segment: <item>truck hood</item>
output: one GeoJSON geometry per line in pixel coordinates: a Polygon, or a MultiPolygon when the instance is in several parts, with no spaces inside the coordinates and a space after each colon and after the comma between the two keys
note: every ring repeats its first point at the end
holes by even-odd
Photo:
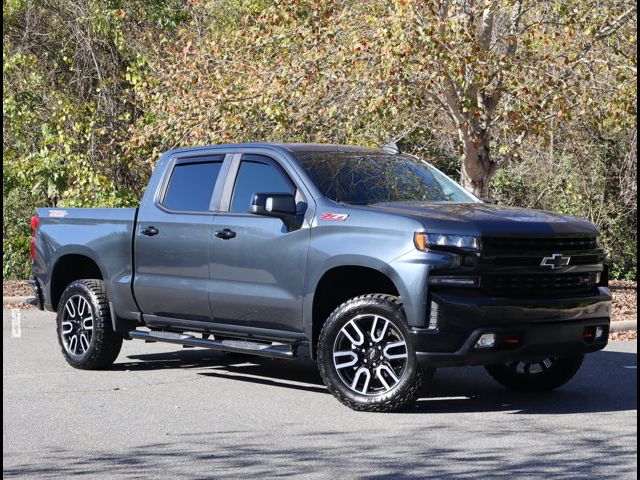
{"type": "Polygon", "coordinates": [[[590,222],[573,217],[542,211],[511,207],[505,207],[483,203],[449,203],[403,202],[401,203],[381,203],[370,205],[369,208],[390,213],[411,217],[421,222],[429,233],[443,233],[465,235],[518,235],[537,234],[542,235],[565,234],[597,234],[597,228],[590,222]]]}

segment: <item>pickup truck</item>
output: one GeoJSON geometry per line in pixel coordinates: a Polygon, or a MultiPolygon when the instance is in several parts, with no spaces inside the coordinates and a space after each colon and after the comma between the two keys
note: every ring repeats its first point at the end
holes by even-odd
{"type": "Polygon", "coordinates": [[[424,160],[392,150],[333,145],[285,144],[238,144],[172,150],[161,156],[138,208],[41,208],[32,219],[32,283],[37,306],[57,313],[57,336],[66,362],[78,369],[108,368],[117,359],[123,340],[139,339],[282,359],[313,358],[329,391],[351,409],[373,411],[393,411],[411,406],[437,367],[481,365],[504,387],[521,390],[549,390],[567,383],[581,366],[584,354],[604,348],[608,341],[611,302],[605,258],[596,227],[587,221],[547,212],[497,206],[478,199],[424,160]]]}

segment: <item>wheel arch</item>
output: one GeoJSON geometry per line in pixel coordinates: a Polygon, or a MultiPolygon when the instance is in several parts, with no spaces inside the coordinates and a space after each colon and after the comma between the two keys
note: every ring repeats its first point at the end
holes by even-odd
{"type": "Polygon", "coordinates": [[[308,293],[305,297],[304,314],[304,325],[305,333],[310,343],[310,353],[315,359],[315,350],[319,333],[326,320],[332,311],[348,299],[361,295],[375,293],[380,293],[403,297],[407,295],[406,287],[395,271],[391,268],[389,264],[369,257],[357,258],[350,257],[349,261],[342,261],[338,258],[333,258],[331,262],[316,276],[308,293]]]}
{"type": "Polygon", "coordinates": [[[57,310],[60,299],[66,287],[74,281],[82,279],[92,279],[105,280],[103,270],[94,257],[89,252],[75,252],[73,253],[64,253],[59,256],[53,265],[49,285],[49,300],[54,311],[57,310]]]}

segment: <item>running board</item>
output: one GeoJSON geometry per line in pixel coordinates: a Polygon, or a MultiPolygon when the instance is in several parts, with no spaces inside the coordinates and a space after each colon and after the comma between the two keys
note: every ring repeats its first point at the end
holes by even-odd
{"type": "Polygon", "coordinates": [[[294,358],[296,355],[293,345],[275,345],[252,342],[241,340],[214,340],[198,338],[191,335],[161,331],[143,331],[135,330],[128,333],[131,338],[149,341],[172,343],[187,346],[208,348],[215,350],[237,353],[243,353],[260,356],[275,358],[287,359],[294,358]]]}

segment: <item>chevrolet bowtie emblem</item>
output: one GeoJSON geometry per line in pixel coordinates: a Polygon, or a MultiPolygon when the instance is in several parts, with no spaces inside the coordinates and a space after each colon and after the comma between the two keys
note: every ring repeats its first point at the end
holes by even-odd
{"type": "Polygon", "coordinates": [[[558,269],[569,265],[571,258],[558,253],[556,253],[548,257],[544,257],[540,265],[544,267],[551,267],[551,269],[558,269]]]}

